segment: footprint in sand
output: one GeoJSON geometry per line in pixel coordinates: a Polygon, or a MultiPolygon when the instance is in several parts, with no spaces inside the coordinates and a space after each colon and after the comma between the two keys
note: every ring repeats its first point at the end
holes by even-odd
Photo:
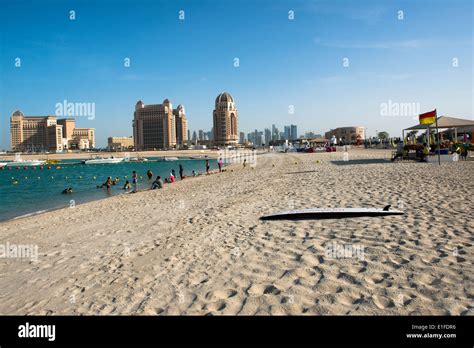
{"type": "Polygon", "coordinates": [[[374,295],[372,298],[372,299],[374,303],[379,309],[383,309],[390,308],[395,306],[394,301],[389,298],[384,296],[374,295]]]}
{"type": "Polygon", "coordinates": [[[249,295],[253,296],[268,295],[277,295],[281,293],[281,291],[273,285],[269,285],[257,284],[256,285],[252,285],[247,291],[249,295]]]}
{"type": "Polygon", "coordinates": [[[227,290],[223,290],[211,291],[206,294],[205,298],[210,301],[213,302],[233,297],[238,293],[236,290],[232,289],[225,289],[227,290]]]}

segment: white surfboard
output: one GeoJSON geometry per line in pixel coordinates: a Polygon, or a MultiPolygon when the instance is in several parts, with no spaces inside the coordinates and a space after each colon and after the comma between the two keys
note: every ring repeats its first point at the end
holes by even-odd
{"type": "Polygon", "coordinates": [[[341,218],[366,217],[396,215],[403,215],[404,211],[392,210],[390,208],[390,204],[382,209],[378,208],[315,208],[299,210],[292,210],[279,212],[263,216],[259,219],[264,220],[276,220],[283,219],[287,220],[308,219],[334,219],[341,218]]]}

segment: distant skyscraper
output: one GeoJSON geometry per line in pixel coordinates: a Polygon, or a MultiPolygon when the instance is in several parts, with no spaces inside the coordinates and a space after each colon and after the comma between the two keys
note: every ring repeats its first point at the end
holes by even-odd
{"type": "Polygon", "coordinates": [[[263,142],[263,132],[259,131],[256,128],[253,133],[253,141],[254,145],[258,146],[262,146],[263,142]]]}
{"type": "Polygon", "coordinates": [[[189,128],[187,131],[187,137],[189,143],[191,140],[191,133],[189,128]]]}
{"type": "Polygon", "coordinates": [[[271,139],[272,141],[272,134],[270,130],[271,129],[266,128],[264,131],[265,137],[265,145],[269,146],[271,139]]]}
{"type": "Polygon", "coordinates": [[[273,123],[272,128],[272,140],[279,140],[280,138],[280,134],[278,129],[273,123]]]}
{"type": "Polygon", "coordinates": [[[172,105],[168,99],[164,99],[163,104],[146,105],[140,100],[136,103],[134,117],[133,125],[135,148],[137,150],[151,149],[155,148],[162,149],[167,149],[176,146],[176,131],[175,116],[173,112],[172,105]]]}
{"type": "Polygon", "coordinates": [[[293,140],[298,139],[297,126],[295,125],[291,125],[290,128],[290,139],[293,140]]]}
{"type": "Polygon", "coordinates": [[[284,139],[287,140],[291,140],[291,127],[289,126],[284,126],[284,139]]]}
{"type": "Polygon", "coordinates": [[[237,144],[238,138],[238,114],[233,97],[229,93],[225,92],[218,95],[215,101],[215,107],[213,114],[214,142],[219,145],[237,144]]]}
{"type": "Polygon", "coordinates": [[[204,132],[203,130],[199,130],[198,133],[198,140],[204,140],[204,132]]]}
{"type": "Polygon", "coordinates": [[[197,141],[197,134],[195,130],[193,133],[192,139],[194,143],[195,142],[197,141]]]}
{"type": "Polygon", "coordinates": [[[251,132],[253,133],[248,133],[247,136],[248,141],[253,144],[255,144],[255,133],[251,132]]]}
{"type": "Polygon", "coordinates": [[[244,132],[240,132],[239,135],[239,142],[240,144],[244,144],[245,142],[245,134],[244,132]]]}

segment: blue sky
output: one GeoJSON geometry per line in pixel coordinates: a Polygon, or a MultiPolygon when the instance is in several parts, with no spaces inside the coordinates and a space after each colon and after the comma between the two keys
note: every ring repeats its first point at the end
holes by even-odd
{"type": "Polygon", "coordinates": [[[300,133],[307,131],[322,133],[338,126],[361,125],[368,127],[368,135],[383,130],[400,137],[402,128],[417,123],[411,116],[381,115],[381,103],[417,103],[422,112],[437,108],[439,114],[473,119],[473,6],[470,0],[355,1],[351,0],[316,1],[240,0],[228,1],[218,0],[50,1],[0,0],[0,148],[9,148],[9,116],[18,108],[28,115],[55,114],[55,104],[63,101],[96,103],[96,118],[76,117],[79,127],[95,127],[98,146],[105,146],[107,137],[131,135],[134,104],[140,99],[149,104],[160,103],[168,97],[174,105],[185,104],[190,130],[211,130],[214,99],[219,92],[228,91],[234,96],[239,112],[239,131],[263,130],[275,123],[282,131],[283,125],[296,124],[300,133]],[[69,10],[75,10],[76,20],[69,20],[69,10]],[[185,21],[179,20],[179,10],[185,10],[185,21]],[[123,65],[127,56],[132,64],[128,68],[123,65]],[[240,67],[234,67],[234,58],[240,58],[240,67]],[[287,18],[290,10],[294,11],[294,21],[287,18]],[[15,60],[19,56],[22,67],[15,67],[15,60]],[[397,18],[399,9],[403,11],[403,21],[397,18]],[[349,66],[343,66],[344,58],[349,58],[349,66]],[[294,114],[289,113],[289,105],[294,105],[294,114]],[[453,67],[453,59],[457,59],[457,67],[453,67]]]}

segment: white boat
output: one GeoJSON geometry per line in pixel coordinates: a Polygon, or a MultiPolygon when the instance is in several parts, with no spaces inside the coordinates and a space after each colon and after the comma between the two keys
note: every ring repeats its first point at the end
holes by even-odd
{"type": "Polygon", "coordinates": [[[15,160],[11,162],[6,162],[6,166],[8,167],[12,167],[16,166],[18,167],[23,166],[40,166],[45,164],[47,162],[43,160],[25,160],[21,159],[21,157],[20,153],[16,153],[15,156],[15,160]]]}
{"type": "Polygon", "coordinates": [[[391,210],[389,205],[382,209],[378,208],[317,208],[298,210],[293,210],[280,212],[267,215],[261,217],[260,220],[276,220],[283,219],[287,220],[308,219],[334,219],[339,218],[368,217],[394,215],[403,215],[404,212],[397,210],[391,210]]]}
{"type": "Polygon", "coordinates": [[[113,164],[120,163],[124,161],[124,158],[116,158],[110,157],[112,158],[96,158],[85,160],[82,161],[83,164],[113,164]]]}
{"type": "Polygon", "coordinates": [[[147,158],[137,157],[133,158],[130,158],[129,162],[145,162],[150,161],[147,158]]]}
{"type": "Polygon", "coordinates": [[[8,167],[14,167],[35,166],[40,166],[45,164],[46,162],[47,161],[37,160],[21,160],[19,161],[7,162],[6,165],[8,167]]]}
{"type": "Polygon", "coordinates": [[[164,157],[163,160],[166,161],[177,161],[180,159],[177,157],[164,157]]]}
{"type": "Polygon", "coordinates": [[[0,168],[5,167],[7,164],[8,163],[0,163],[0,168]]]}

